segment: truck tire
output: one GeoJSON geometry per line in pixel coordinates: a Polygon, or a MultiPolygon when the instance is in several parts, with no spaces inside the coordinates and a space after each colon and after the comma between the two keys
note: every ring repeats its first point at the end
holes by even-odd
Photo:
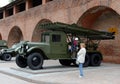
{"type": "Polygon", "coordinates": [[[44,60],[42,55],[39,53],[32,53],[28,56],[27,61],[27,63],[30,69],[35,70],[41,69],[43,64],[43,60],[44,60]]]}
{"type": "Polygon", "coordinates": [[[24,57],[17,55],[16,58],[16,63],[19,67],[23,68],[27,67],[27,61],[24,57]]]}
{"type": "Polygon", "coordinates": [[[85,63],[84,61],[83,67],[88,67],[90,62],[90,58],[88,54],[86,54],[85,59],[85,63]]]}
{"type": "Polygon", "coordinates": [[[8,61],[10,61],[12,57],[11,54],[3,54],[3,60],[8,61]]]}
{"type": "Polygon", "coordinates": [[[99,54],[93,54],[91,57],[91,66],[100,66],[102,60],[102,56],[98,53],[99,54]]]}
{"type": "Polygon", "coordinates": [[[2,56],[0,56],[0,60],[3,60],[2,56]]]}
{"type": "Polygon", "coordinates": [[[72,62],[71,60],[63,59],[59,59],[60,64],[66,66],[70,66],[72,62]]]}
{"type": "Polygon", "coordinates": [[[77,65],[76,60],[75,58],[72,62],[74,65],[74,66],[78,67],[78,63],[77,65]]]}

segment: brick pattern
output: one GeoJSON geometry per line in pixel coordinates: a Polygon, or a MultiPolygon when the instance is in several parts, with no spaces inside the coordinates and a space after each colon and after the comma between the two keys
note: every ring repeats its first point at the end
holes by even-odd
{"type": "MultiPolygon", "coordinates": [[[[115,40],[106,41],[102,41],[100,45],[99,50],[103,53],[104,57],[104,61],[106,62],[110,62],[108,61],[116,63],[120,63],[120,59],[119,61],[120,57],[120,47],[119,43],[120,41],[119,36],[120,38],[120,33],[117,33],[115,36],[115,40]]],[[[104,14],[100,17],[98,19],[94,24],[93,28],[95,28],[96,30],[96,28],[100,30],[104,30],[108,31],[109,28],[117,28],[119,32],[120,28],[120,24],[119,26],[120,20],[120,19],[119,15],[114,13],[115,12],[108,12],[104,14]]]]}

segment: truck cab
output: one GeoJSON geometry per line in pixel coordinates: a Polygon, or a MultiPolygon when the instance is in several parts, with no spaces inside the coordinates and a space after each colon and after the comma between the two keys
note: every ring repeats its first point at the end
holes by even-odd
{"type": "MultiPolygon", "coordinates": [[[[68,49],[67,50],[68,46],[67,48],[66,34],[63,32],[59,31],[53,32],[55,31],[51,31],[47,32],[44,32],[42,35],[41,41],[44,42],[46,42],[50,45],[45,47],[49,49],[48,51],[50,52],[47,52],[49,53],[45,52],[49,60],[50,59],[56,59],[65,58],[69,58],[67,51],[68,49]]],[[[47,50],[42,50],[45,51],[47,50]]]]}

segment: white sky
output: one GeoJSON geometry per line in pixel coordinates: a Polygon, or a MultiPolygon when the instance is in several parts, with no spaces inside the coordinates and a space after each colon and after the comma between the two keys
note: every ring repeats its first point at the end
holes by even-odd
{"type": "Polygon", "coordinates": [[[7,5],[9,2],[9,0],[0,0],[0,7],[7,5]]]}

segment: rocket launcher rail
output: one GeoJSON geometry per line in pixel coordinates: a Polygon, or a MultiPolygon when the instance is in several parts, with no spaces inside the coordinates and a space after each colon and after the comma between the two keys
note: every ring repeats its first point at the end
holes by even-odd
{"type": "Polygon", "coordinates": [[[87,38],[91,40],[103,40],[114,39],[115,38],[114,33],[115,32],[108,32],[95,30],[82,27],[81,27],[76,24],[68,24],[57,22],[53,23],[48,23],[40,24],[39,27],[46,30],[61,31],[65,32],[66,33],[70,33],[75,35],[79,35],[87,38]]]}

